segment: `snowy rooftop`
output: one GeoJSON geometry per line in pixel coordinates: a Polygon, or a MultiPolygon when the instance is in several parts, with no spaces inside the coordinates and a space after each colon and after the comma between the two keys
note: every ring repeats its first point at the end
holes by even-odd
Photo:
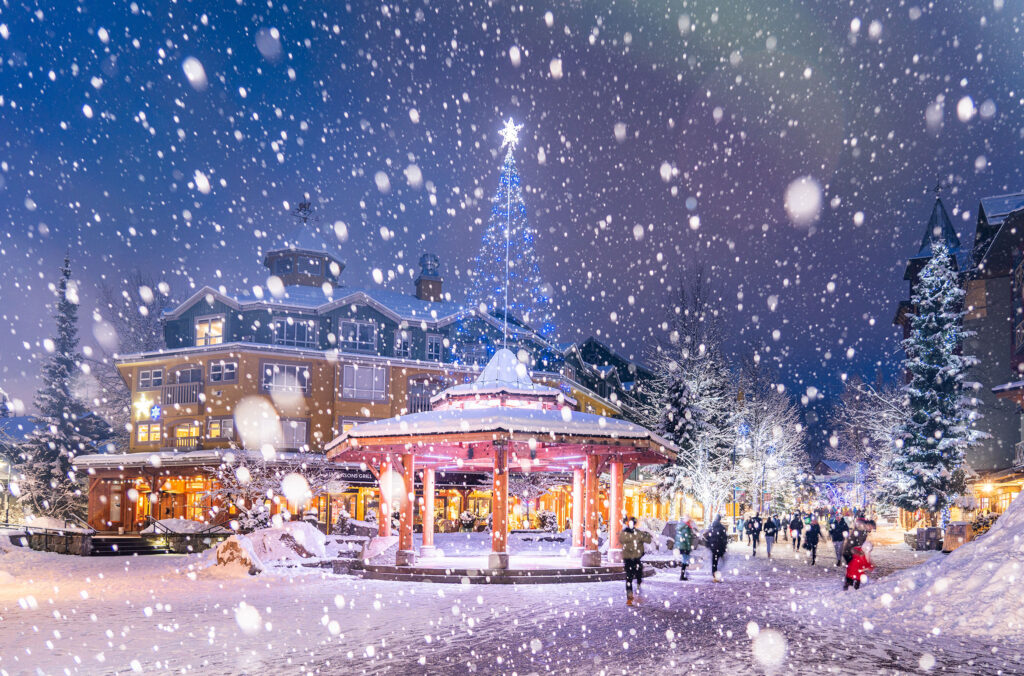
{"type": "Polygon", "coordinates": [[[458,315],[463,310],[459,304],[451,302],[421,300],[412,295],[384,289],[363,289],[346,287],[336,288],[327,296],[322,288],[300,285],[290,285],[285,288],[282,297],[276,297],[265,294],[261,297],[257,297],[248,292],[237,294],[231,298],[241,305],[285,306],[303,308],[313,310],[325,310],[338,304],[365,302],[375,303],[402,319],[416,321],[436,321],[458,315]]]}
{"type": "MultiPolygon", "coordinates": [[[[264,457],[261,451],[230,449],[210,449],[185,452],[166,451],[131,453],[107,453],[84,455],[74,458],[73,463],[76,467],[83,469],[105,469],[125,467],[180,467],[187,466],[218,465],[229,457],[244,458],[250,461],[263,461],[264,457]]],[[[283,464],[309,463],[323,458],[320,454],[289,451],[279,451],[266,460],[283,464]]]]}
{"type": "Polygon", "coordinates": [[[536,435],[541,441],[545,435],[594,437],[629,440],[648,440],[675,453],[677,448],[670,442],[643,427],[622,419],[575,411],[565,408],[560,410],[526,409],[495,406],[482,409],[458,409],[415,413],[358,424],[328,444],[329,450],[351,439],[397,436],[436,435],[455,435],[465,432],[505,432],[511,434],[536,435]]]}
{"type": "Polygon", "coordinates": [[[984,211],[987,222],[991,225],[997,225],[1002,223],[1008,215],[1014,211],[1024,208],[1024,193],[1015,193],[1013,194],[987,197],[980,200],[981,207],[984,211]]]}
{"type": "Polygon", "coordinates": [[[433,403],[455,398],[505,394],[556,399],[561,396],[567,403],[575,403],[574,399],[563,394],[560,390],[533,382],[525,365],[509,350],[504,348],[497,351],[474,382],[457,385],[446,389],[430,399],[433,403]]]}
{"type": "MultiPolygon", "coordinates": [[[[639,446],[658,447],[658,458],[670,460],[678,450],[672,443],[641,426],[625,420],[572,410],[569,406],[546,408],[525,408],[503,405],[496,399],[493,405],[480,408],[435,410],[404,415],[358,424],[326,445],[328,452],[357,439],[401,438],[404,444],[411,437],[435,437],[428,442],[439,445],[457,444],[462,436],[475,433],[531,437],[540,442],[571,443],[575,438],[581,443],[588,439],[597,438],[638,442],[639,446]]],[[[510,350],[502,349],[494,355],[475,383],[453,387],[440,394],[440,398],[477,395],[482,392],[520,394],[530,396],[563,396],[559,390],[534,384],[525,368],[510,350]]],[[[344,451],[340,450],[330,455],[338,455],[344,451]]]]}

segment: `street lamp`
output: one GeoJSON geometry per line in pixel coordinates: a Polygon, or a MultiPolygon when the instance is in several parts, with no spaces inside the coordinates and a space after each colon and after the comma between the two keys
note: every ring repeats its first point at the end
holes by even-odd
{"type": "Polygon", "coordinates": [[[6,473],[7,476],[6,485],[4,489],[5,499],[5,514],[4,523],[9,523],[11,497],[11,490],[13,465],[8,459],[0,459],[0,473],[6,473]]]}

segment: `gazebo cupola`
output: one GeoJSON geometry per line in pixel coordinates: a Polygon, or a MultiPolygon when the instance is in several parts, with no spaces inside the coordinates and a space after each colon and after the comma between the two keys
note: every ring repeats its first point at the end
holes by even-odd
{"type": "Polygon", "coordinates": [[[526,366],[509,350],[504,348],[497,351],[474,382],[458,385],[445,389],[430,399],[434,411],[449,410],[489,409],[497,407],[546,410],[557,409],[567,406],[572,410],[576,409],[576,400],[558,389],[534,383],[529,375],[526,366]]]}
{"type": "Polygon", "coordinates": [[[328,251],[326,245],[317,234],[316,227],[304,224],[295,237],[290,238],[279,247],[268,251],[265,256],[263,262],[272,275],[279,277],[286,287],[295,285],[323,288],[325,284],[338,287],[340,274],[346,264],[328,251]]]}

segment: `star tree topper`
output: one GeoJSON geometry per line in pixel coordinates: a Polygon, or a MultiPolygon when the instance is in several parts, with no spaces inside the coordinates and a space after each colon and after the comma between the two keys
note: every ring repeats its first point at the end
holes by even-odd
{"type": "Polygon", "coordinates": [[[510,146],[510,149],[514,149],[519,140],[519,133],[523,126],[522,124],[516,125],[511,117],[504,123],[504,126],[500,133],[503,139],[501,147],[503,148],[507,145],[510,146]]]}

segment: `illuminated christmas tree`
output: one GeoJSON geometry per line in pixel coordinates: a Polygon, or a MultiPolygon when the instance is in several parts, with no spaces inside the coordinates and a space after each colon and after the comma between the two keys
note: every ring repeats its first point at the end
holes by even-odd
{"type": "Polygon", "coordinates": [[[551,337],[554,331],[551,289],[542,282],[536,259],[535,248],[536,233],[529,222],[520,184],[520,177],[514,158],[514,152],[522,125],[515,125],[510,118],[502,129],[503,147],[508,146],[497,190],[492,200],[491,214],[472,273],[470,291],[467,298],[467,306],[479,314],[486,313],[510,324],[524,324],[543,337],[551,337]]]}

